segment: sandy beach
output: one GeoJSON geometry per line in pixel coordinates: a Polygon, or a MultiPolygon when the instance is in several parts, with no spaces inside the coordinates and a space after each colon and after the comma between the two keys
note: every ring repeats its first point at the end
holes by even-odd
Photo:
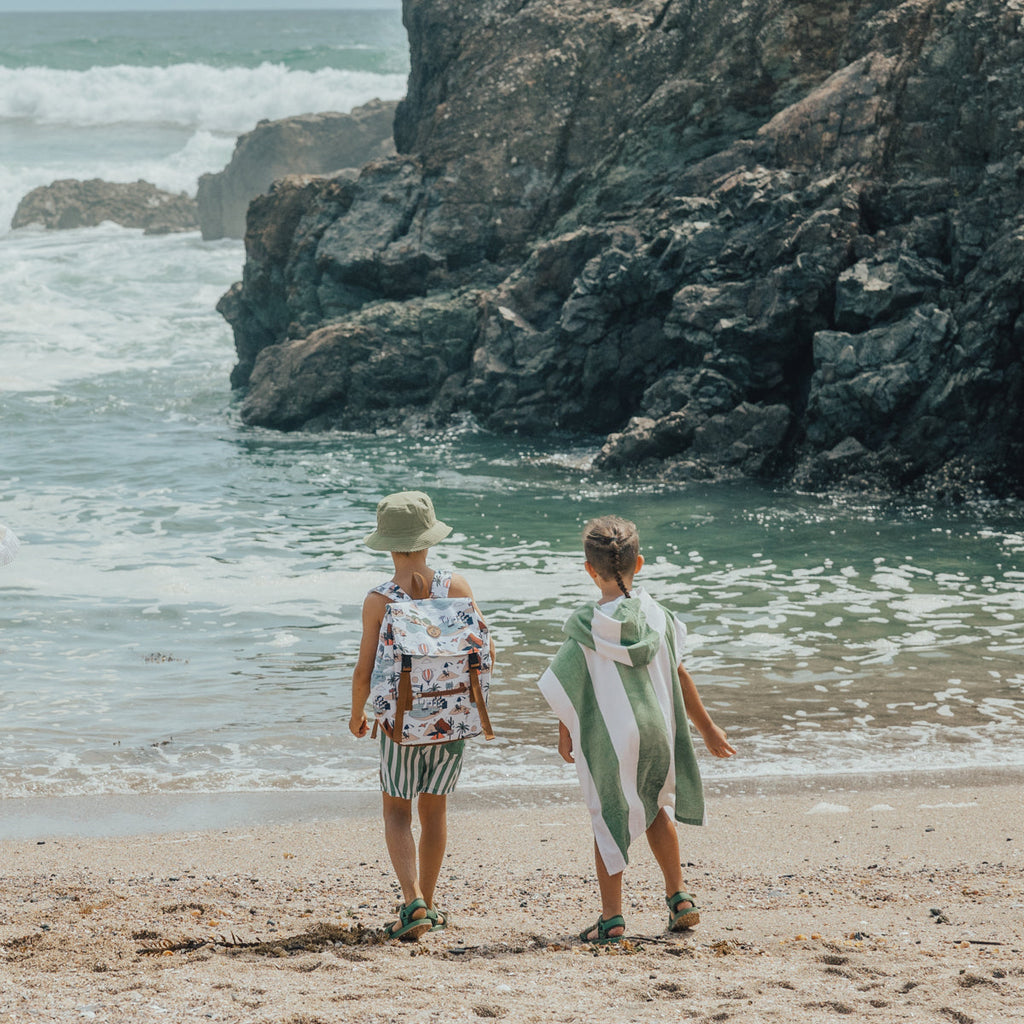
{"type": "Polygon", "coordinates": [[[453,926],[414,943],[380,942],[378,927],[391,917],[397,894],[382,841],[381,823],[362,801],[354,812],[316,821],[97,838],[47,835],[0,842],[0,1021],[209,1020],[290,1024],[497,1019],[524,1021],[951,1021],[959,1023],[1024,1020],[1024,836],[1019,774],[746,783],[712,790],[708,826],[679,829],[690,885],[704,906],[701,925],[681,935],[667,935],[659,874],[646,846],[635,846],[625,882],[628,942],[596,953],[573,936],[598,913],[587,816],[569,789],[541,802],[518,798],[514,807],[468,793],[453,797],[442,902],[453,926]]]}

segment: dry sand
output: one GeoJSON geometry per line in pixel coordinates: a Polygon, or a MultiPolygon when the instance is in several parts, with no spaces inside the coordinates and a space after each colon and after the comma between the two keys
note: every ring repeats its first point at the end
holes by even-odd
{"type": "Polygon", "coordinates": [[[723,790],[713,797],[710,823],[702,829],[679,827],[689,881],[704,907],[701,925],[681,935],[667,935],[659,874],[645,845],[635,846],[625,885],[629,942],[596,954],[573,937],[598,914],[588,820],[575,798],[513,807],[459,793],[451,801],[449,850],[439,902],[452,914],[452,927],[415,943],[379,942],[377,928],[391,917],[396,896],[378,818],[363,813],[322,822],[108,838],[25,839],[0,843],[0,1021],[131,1021],[358,1022],[462,1020],[808,1022],[849,1020],[971,1022],[1024,1022],[1024,840],[1020,777],[925,776],[886,783],[829,780],[723,790]]]}

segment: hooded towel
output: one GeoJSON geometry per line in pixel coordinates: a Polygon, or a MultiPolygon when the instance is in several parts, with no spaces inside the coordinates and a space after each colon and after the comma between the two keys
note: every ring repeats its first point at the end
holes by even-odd
{"type": "Polygon", "coordinates": [[[700,826],[705,819],[702,789],[677,671],[686,628],[638,587],[632,597],[580,609],[565,624],[567,639],[538,684],[550,707],[571,733],[576,770],[592,820],[598,850],[610,875],[624,870],[631,841],[646,831],[663,807],[679,821],[700,826]]]}

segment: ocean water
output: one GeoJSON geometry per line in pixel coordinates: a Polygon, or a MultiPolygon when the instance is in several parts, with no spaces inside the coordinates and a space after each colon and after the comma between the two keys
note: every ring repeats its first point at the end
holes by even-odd
{"type": "Polygon", "coordinates": [[[0,15],[0,516],[24,541],[16,563],[0,572],[0,798],[373,790],[375,748],[347,733],[349,679],[358,642],[361,597],[390,572],[388,560],[363,546],[379,496],[404,487],[426,488],[455,531],[435,555],[467,575],[493,626],[501,655],[491,703],[498,740],[473,744],[463,784],[485,791],[512,785],[532,794],[573,779],[554,753],[555,728],[533,684],[558,645],[565,616],[595,593],[582,568],[578,531],[587,517],[613,511],[637,520],[648,562],[641,581],[685,620],[691,637],[687,660],[708,706],[740,751],[730,762],[701,758],[707,780],[1024,766],[1024,519],[1018,506],[987,505],[951,510],[864,499],[829,499],[743,484],[644,486],[601,479],[588,469],[597,438],[498,438],[467,423],[437,434],[353,433],[283,434],[242,426],[227,379],[235,357],[229,330],[213,306],[241,272],[244,252],[237,241],[203,242],[197,233],[152,237],[111,225],[65,232],[7,228],[18,201],[30,188],[63,177],[151,180],[162,187],[194,191],[197,176],[225,165],[237,135],[259,119],[401,97],[408,68],[404,34],[397,11],[236,14],[0,15]]]}
{"type": "Polygon", "coordinates": [[[230,158],[238,134],[252,129],[258,120],[319,111],[346,111],[373,98],[398,99],[404,94],[408,69],[407,39],[397,11],[301,11],[0,14],[0,230],[6,229],[19,199],[32,188],[65,177],[132,181],[143,178],[166,190],[195,192],[198,174],[222,169],[230,158]]]}

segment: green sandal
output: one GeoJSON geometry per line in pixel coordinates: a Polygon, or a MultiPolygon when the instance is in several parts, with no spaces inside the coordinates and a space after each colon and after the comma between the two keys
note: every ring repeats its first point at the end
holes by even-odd
{"type": "Polygon", "coordinates": [[[394,939],[402,939],[408,941],[418,940],[420,936],[431,930],[436,920],[436,916],[432,916],[423,899],[418,898],[399,908],[399,920],[391,923],[385,928],[387,938],[394,939]],[[413,914],[419,910],[426,911],[422,917],[414,918],[413,914]]]}
{"type": "Polygon", "coordinates": [[[683,891],[679,891],[670,896],[666,897],[666,903],[669,909],[669,916],[668,931],[681,931],[696,926],[700,920],[700,908],[691,894],[683,891]],[[680,909],[680,903],[687,903],[690,905],[680,909]]]}
{"type": "Polygon", "coordinates": [[[614,944],[620,942],[624,936],[625,930],[625,923],[622,915],[616,915],[607,920],[600,916],[595,924],[581,932],[579,936],[581,941],[596,945],[614,944]],[[623,928],[623,934],[614,936],[608,935],[613,928],[623,928]],[[595,929],[598,934],[592,939],[588,937],[595,929]]]}
{"type": "Polygon", "coordinates": [[[435,907],[428,912],[428,916],[432,916],[433,922],[430,932],[436,932],[441,931],[448,927],[449,917],[446,912],[437,907],[435,907]]]}

